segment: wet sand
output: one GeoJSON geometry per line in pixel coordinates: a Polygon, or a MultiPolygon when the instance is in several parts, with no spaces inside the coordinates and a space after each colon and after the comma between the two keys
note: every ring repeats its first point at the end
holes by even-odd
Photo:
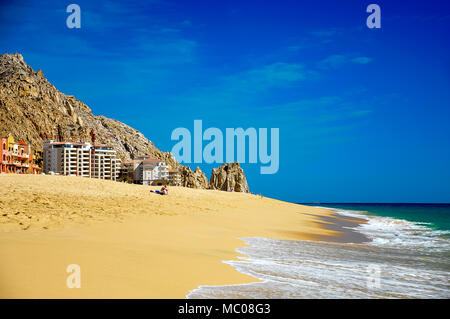
{"type": "Polygon", "coordinates": [[[315,237],[316,240],[325,241],[329,241],[343,243],[356,243],[356,244],[368,242],[370,241],[365,235],[353,229],[359,225],[367,222],[366,220],[342,215],[334,212],[332,216],[318,216],[322,222],[317,223],[327,229],[338,232],[335,236],[323,236],[319,235],[315,237]]]}

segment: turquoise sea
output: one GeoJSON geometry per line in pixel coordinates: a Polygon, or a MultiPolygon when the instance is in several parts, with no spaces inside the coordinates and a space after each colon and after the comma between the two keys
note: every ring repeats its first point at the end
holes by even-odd
{"type": "Polygon", "coordinates": [[[361,211],[365,212],[367,214],[394,218],[423,224],[433,229],[437,230],[450,231],[450,204],[398,204],[394,203],[384,204],[377,203],[373,204],[343,203],[333,203],[329,204],[307,204],[313,206],[318,206],[335,208],[339,208],[344,210],[361,211]]]}
{"type": "Polygon", "coordinates": [[[310,205],[330,209],[342,215],[365,219],[367,222],[352,229],[364,234],[370,241],[362,243],[338,243],[328,242],[279,240],[259,237],[241,238],[249,246],[236,249],[239,253],[246,256],[234,260],[225,262],[241,272],[263,281],[258,283],[222,286],[201,286],[189,293],[187,298],[441,298],[446,299],[450,298],[450,204],[321,204],[310,205]]]}

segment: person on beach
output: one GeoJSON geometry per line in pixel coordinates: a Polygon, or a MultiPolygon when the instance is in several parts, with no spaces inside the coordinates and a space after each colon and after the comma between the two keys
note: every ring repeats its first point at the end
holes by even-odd
{"type": "Polygon", "coordinates": [[[151,192],[162,195],[168,195],[168,187],[165,185],[164,184],[160,191],[156,190],[157,191],[150,190],[150,192],[151,192]]]}

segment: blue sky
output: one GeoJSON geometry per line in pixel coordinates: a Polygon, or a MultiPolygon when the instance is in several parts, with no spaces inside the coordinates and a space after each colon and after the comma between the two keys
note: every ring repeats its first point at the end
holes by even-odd
{"type": "MultiPolygon", "coordinates": [[[[361,1],[116,1],[73,1],[81,7],[81,29],[68,29],[65,22],[68,15],[64,1],[12,1],[0,4],[0,53],[22,53],[26,62],[35,69],[43,69],[45,76],[62,92],[73,95],[90,106],[94,113],[117,119],[141,131],[163,151],[172,149],[171,131],[179,126],[193,130],[194,119],[203,119],[203,127],[234,128],[280,128],[280,168],[275,175],[260,175],[260,164],[243,164],[251,190],[272,197],[295,202],[450,202],[450,53],[450,4],[439,1],[361,1]],[[365,7],[374,2],[381,6],[381,29],[367,29],[365,7]]],[[[214,165],[200,164],[208,176],[214,165]]]]}

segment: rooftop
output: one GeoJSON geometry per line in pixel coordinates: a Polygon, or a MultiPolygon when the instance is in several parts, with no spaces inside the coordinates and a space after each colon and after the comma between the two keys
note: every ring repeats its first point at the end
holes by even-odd
{"type": "Polygon", "coordinates": [[[66,144],[79,145],[87,145],[91,143],[83,142],[68,142],[70,141],[60,142],[50,141],[46,143],[49,145],[62,145],[66,144]]]}
{"type": "Polygon", "coordinates": [[[151,158],[143,160],[144,163],[152,163],[163,162],[162,160],[153,158],[151,158]]]}

